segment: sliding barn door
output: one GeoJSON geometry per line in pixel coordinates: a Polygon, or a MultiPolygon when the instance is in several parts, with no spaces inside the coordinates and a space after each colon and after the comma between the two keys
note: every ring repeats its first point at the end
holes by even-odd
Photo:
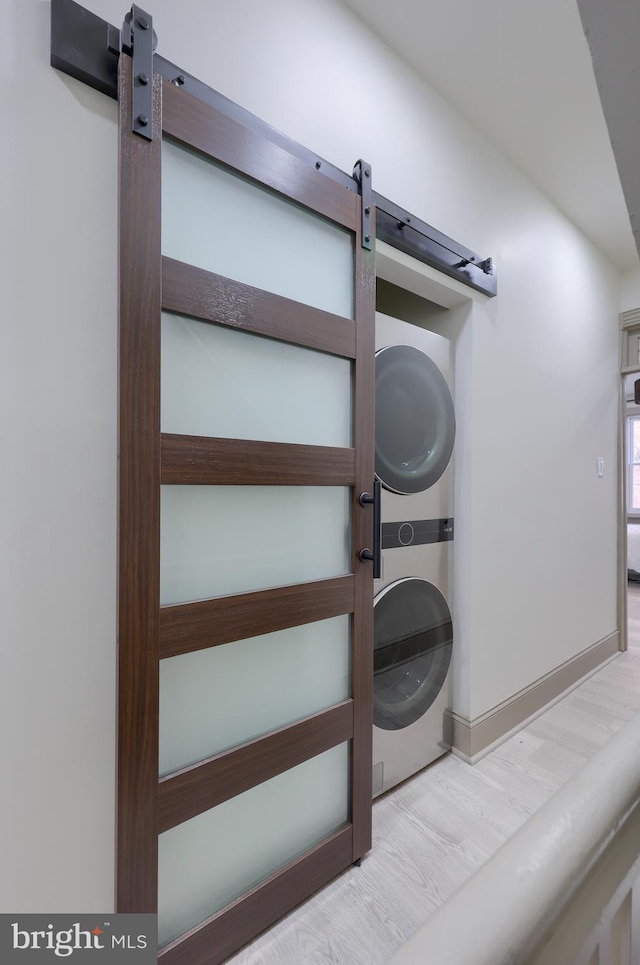
{"type": "Polygon", "coordinates": [[[372,541],[373,509],[358,499],[373,486],[374,269],[372,253],[361,246],[361,198],[275,144],[160,77],[154,76],[154,140],[131,133],[131,59],[120,56],[120,409],[118,911],[159,912],[160,960],[167,965],[219,962],[370,849],[371,827],[372,570],[358,555],[372,541]]]}

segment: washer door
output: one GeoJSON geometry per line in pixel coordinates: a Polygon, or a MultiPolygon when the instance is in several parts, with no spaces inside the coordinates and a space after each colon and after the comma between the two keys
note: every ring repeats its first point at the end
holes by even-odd
{"type": "Polygon", "coordinates": [[[443,686],[451,660],[453,638],[450,611],[442,594],[432,583],[416,578],[405,578],[390,584],[377,595],[374,601],[374,726],[386,730],[398,730],[409,726],[421,718],[430,707],[443,686]]]}
{"type": "Polygon", "coordinates": [[[385,488],[400,494],[413,494],[426,490],[435,484],[444,472],[451,458],[455,435],[455,417],[452,397],[444,377],[436,364],[423,351],[407,345],[393,345],[382,349],[376,353],[375,391],[376,447],[375,471],[385,488]]]}

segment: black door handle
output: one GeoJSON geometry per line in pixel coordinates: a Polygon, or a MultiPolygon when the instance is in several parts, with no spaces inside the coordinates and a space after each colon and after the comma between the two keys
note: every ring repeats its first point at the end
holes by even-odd
{"type": "Polygon", "coordinates": [[[377,580],[381,578],[382,521],[381,516],[381,483],[377,478],[374,482],[374,492],[372,497],[367,491],[360,494],[359,500],[361,507],[373,503],[373,552],[368,548],[362,549],[359,554],[359,558],[362,562],[367,561],[373,561],[373,578],[377,580]]]}

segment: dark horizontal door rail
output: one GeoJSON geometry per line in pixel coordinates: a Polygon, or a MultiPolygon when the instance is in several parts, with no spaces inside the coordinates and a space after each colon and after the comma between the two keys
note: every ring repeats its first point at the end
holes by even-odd
{"type": "Polygon", "coordinates": [[[262,335],[347,358],[355,358],[355,321],[339,316],[276,294],[270,293],[206,270],[163,256],[162,261],[162,304],[165,311],[262,335]]]}
{"type": "Polygon", "coordinates": [[[239,172],[285,195],[344,227],[352,227],[355,218],[357,195],[325,176],[273,142],[265,140],[262,135],[252,131],[180,87],[165,79],[163,83],[163,131],[175,140],[186,144],[212,158],[231,165],[239,172]]]}
{"type": "Polygon", "coordinates": [[[355,482],[355,449],[224,438],[161,434],[161,484],[194,485],[315,486],[353,486],[355,482]]]}
{"type": "Polygon", "coordinates": [[[355,583],[353,574],[330,579],[291,585],[186,603],[160,607],[159,656],[164,659],[208,648],[354,612],[355,602],[355,583]]]}
{"type": "MultiPolygon", "coordinates": [[[[117,66],[120,37],[119,29],[84,8],[73,0],[51,0],[51,65],[111,97],[117,98],[117,66]]],[[[479,255],[378,193],[373,191],[373,200],[378,212],[376,236],[469,287],[492,297],[497,293],[497,274],[491,259],[479,255]]],[[[283,150],[306,165],[322,172],[326,177],[353,194],[358,194],[358,185],[353,177],[284,134],[169,61],[156,53],[154,57],[154,70],[171,84],[176,85],[283,150]]]]}
{"type": "Polygon", "coordinates": [[[351,739],[353,735],[353,700],[349,699],[337,705],[317,713],[174,773],[160,779],[159,796],[159,833],[166,831],[314,757],[351,739]]]}

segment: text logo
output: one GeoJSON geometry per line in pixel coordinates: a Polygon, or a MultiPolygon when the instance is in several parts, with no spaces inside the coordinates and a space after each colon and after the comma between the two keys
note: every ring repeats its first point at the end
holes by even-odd
{"type": "Polygon", "coordinates": [[[117,914],[104,919],[92,916],[78,915],[69,920],[70,916],[14,915],[0,915],[0,963],[22,963],[26,965],[76,957],[72,965],[82,965],[86,962],[95,962],[98,954],[102,963],[134,961],[140,965],[156,963],[157,937],[157,917],[149,914],[117,914]]]}

